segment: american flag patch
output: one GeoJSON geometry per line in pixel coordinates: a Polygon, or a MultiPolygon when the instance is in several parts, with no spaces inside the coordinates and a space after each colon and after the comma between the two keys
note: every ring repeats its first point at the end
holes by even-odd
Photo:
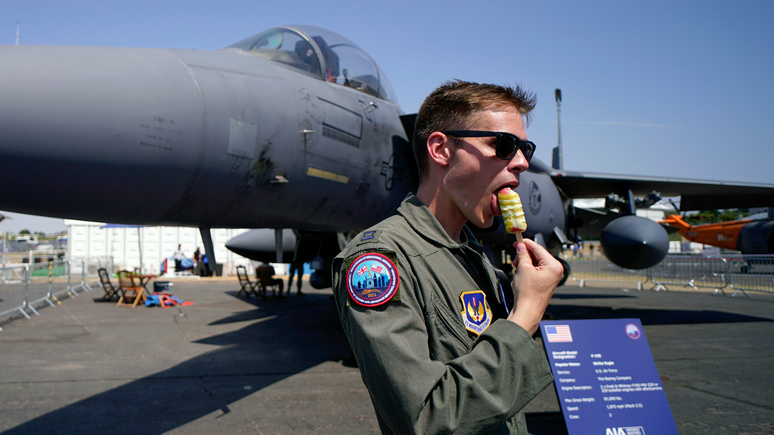
{"type": "Polygon", "coordinates": [[[545,329],[547,341],[551,343],[564,342],[571,342],[573,341],[569,325],[546,325],[545,329]]]}

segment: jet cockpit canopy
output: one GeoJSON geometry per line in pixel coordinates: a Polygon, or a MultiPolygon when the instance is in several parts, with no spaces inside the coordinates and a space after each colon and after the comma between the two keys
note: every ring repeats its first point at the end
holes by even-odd
{"type": "Polygon", "coordinates": [[[313,26],[296,25],[275,27],[241,41],[228,47],[243,50],[251,54],[271,60],[320,78],[326,81],[353,88],[377,97],[393,102],[397,102],[391,85],[382,70],[368,54],[348,39],[328,30],[313,26]]]}

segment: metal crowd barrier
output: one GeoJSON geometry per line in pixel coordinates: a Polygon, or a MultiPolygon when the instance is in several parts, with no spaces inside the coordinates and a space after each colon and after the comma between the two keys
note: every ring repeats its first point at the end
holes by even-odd
{"type": "Polygon", "coordinates": [[[732,296],[734,296],[740,292],[748,296],[747,291],[753,291],[774,292],[774,255],[746,255],[737,257],[729,257],[729,286],[734,292],[732,296]]]}
{"type": "Polygon", "coordinates": [[[648,282],[653,283],[652,291],[667,291],[669,286],[689,286],[695,289],[705,288],[714,290],[714,294],[721,293],[725,295],[727,289],[733,290],[732,297],[741,293],[749,297],[748,291],[774,292],[774,255],[743,255],[726,257],[685,255],[668,255],[662,262],[651,268],[643,270],[632,270],[620,268],[609,262],[605,257],[599,256],[568,259],[571,266],[571,279],[582,287],[589,281],[637,284],[637,290],[642,290],[643,285],[648,282]]]}
{"type": "Polygon", "coordinates": [[[55,307],[60,300],[69,297],[78,297],[80,292],[89,291],[95,283],[99,284],[97,269],[104,267],[112,273],[112,259],[78,259],[19,265],[0,266],[0,321],[4,322],[23,317],[30,320],[30,314],[39,315],[38,311],[41,307],[48,306],[55,307]]]}
{"type": "Polygon", "coordinates": [[[584,287],[587,281],[609,282],[618,283],[636,284],[639,291],[645,283],[649,280],[645,270],[634,270],[622,268],[612,263],[603,256],[586,256],[584,257],[568,259],[571,269],[571,279],[574,281],[579,281],[579,286],[584,287]]]}
{"type": "Polygon", "coordinates": [[[675,255],[667,257],[657,265],[647,270],[650,280],[654,285],[653,291],[668,290],[667,285],[678,285],[689,286],[696,290],[700,288],[713,288],[715,293],[721,292],[725,294],[723,289],[727,287],[728,263],[724,258],[717,257],[684,256],[675,255]]]}

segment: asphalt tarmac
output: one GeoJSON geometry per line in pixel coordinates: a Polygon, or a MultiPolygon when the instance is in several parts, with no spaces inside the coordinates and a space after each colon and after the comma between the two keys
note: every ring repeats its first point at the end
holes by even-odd
{"type": "MultiPolygon", "coordinates": [[[[305,297],[294,294],[282,300],[245,300],[235,296],[239,287],[236,277],[173,281],[172,294],[194,305],[170,308],[116,307],[114,303],[96,302],[103,294],[100,288],[61,301],[57,307],[41,308],[40,315],[3,324],[0,334],[0,432],[8,434],[176,433],[195,434],[356,434],[379,433],[374,412],[339,325],[329,290],[317,291],[304,284],[305,297]]],[[[753,293],[753,298],[714,296],[709,292],[674,291],[660,292],[574,286],[559,288],[548,310],[556,319],[633,318],[641,319],[680,434],[772,434],[774,425],[774,295],[753,293]]],[[[534,435],[566,433],[553,387],[549,387],[526,408],[529,429],[534,435]]]]}

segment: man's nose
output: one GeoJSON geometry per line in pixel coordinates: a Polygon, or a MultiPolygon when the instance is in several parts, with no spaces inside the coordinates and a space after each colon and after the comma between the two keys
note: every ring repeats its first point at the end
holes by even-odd
{"type": "Polygon", "coordinates": [[[522,151],[520,149],[509,162],[508,166],[508,170],[511,172],[520,173],[525,171],[529,168],[529,163],[526,159],[522,151]]]}

